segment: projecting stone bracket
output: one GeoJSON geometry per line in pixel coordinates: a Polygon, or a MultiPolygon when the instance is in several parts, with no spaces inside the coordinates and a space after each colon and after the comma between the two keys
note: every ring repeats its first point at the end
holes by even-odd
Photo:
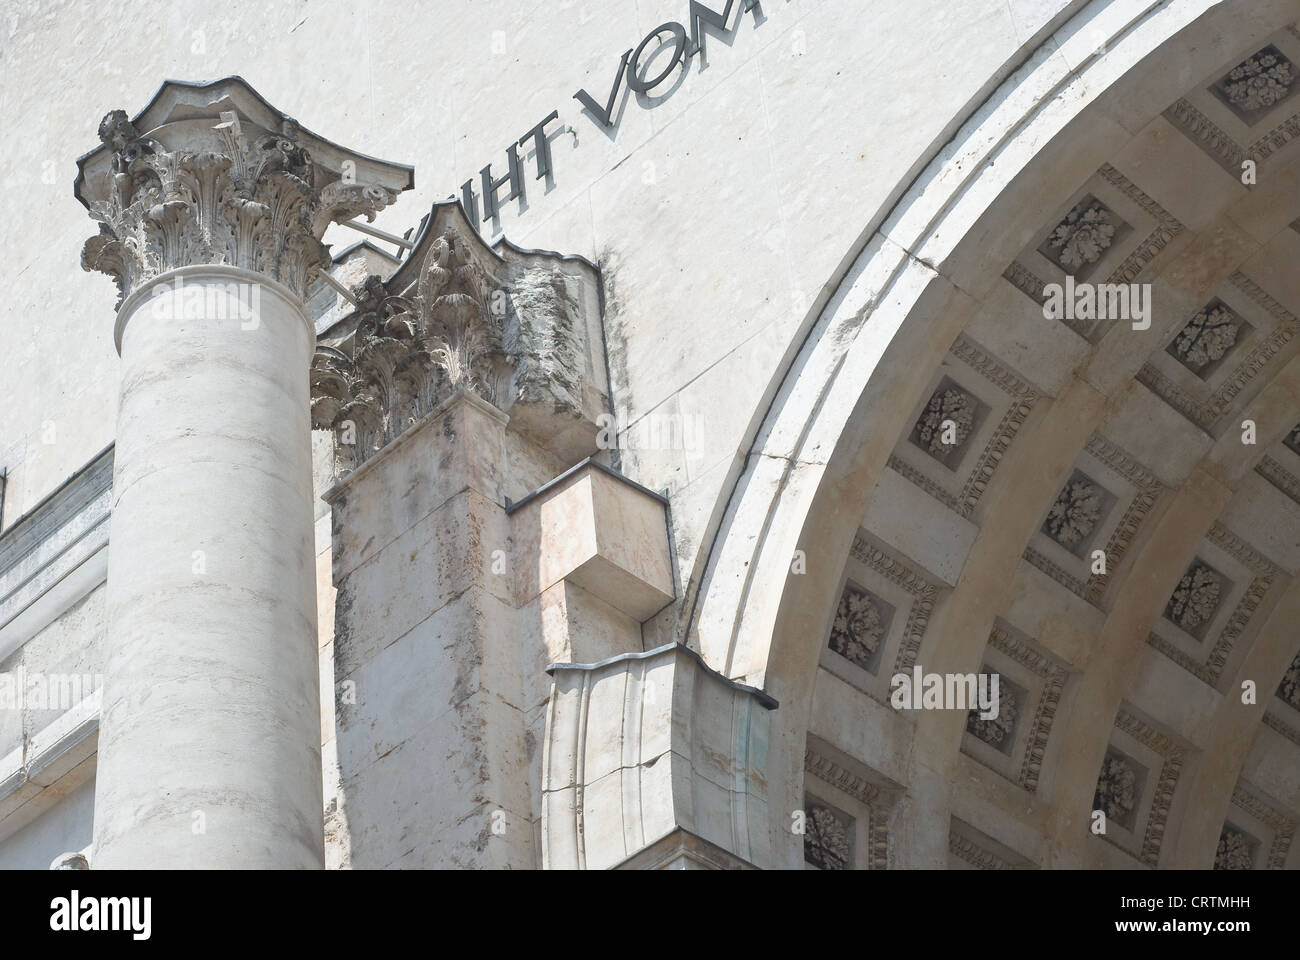
{"type": "Polygon", "coordinates": [[[546,668],[553,681],[544,742],[541,827],[543,866],[547,868],[599,869],[617,866],[722,868],[769,865],[770,855],[767,780],[770,713],[778,704],[763,692],[728,679],[706,666],[696,652],[678,643],[645,652],[626,654],[592,664],[559,663],[546,668]]]}
{"type": "Polygon", "coordinates": [[[641,624],[675,599],[665,512],[666,498],[632,481],[589,457],[516,504],[507,504],[517,560],[516,596],[520,606],[561,581],[573,583],[641,624]]]}

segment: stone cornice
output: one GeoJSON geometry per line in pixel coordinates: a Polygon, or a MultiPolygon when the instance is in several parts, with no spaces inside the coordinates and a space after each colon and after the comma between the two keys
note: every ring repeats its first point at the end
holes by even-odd
{"type": "Polygon", "coordinates": [[[5,658],[104,580],[112,495],[114,452],[111,446],[100,453],[49,496],[18,519],[0,537],[0,661],[5,658]]]}
{"type": "Polygon", "coordinates": [[[411,168],[387,163],[348,151],[302,128],[294,119],[271,107],[239,77],[202,84],[166,82],[152,101],[132,122],[121,109],[109,112],[99,126],[101,146],[80,158],[74,192],[101,227],[83,246],[82,267],[110,274],[119,287],[119,303],[147,281],[177,267],[201,264],[225,264],[246,269],[280,282],[302,298],[311,272],[329,261],[328,248],[319,241],[329,223],[364,215],[370,219],[414,183],[411,168]]]}

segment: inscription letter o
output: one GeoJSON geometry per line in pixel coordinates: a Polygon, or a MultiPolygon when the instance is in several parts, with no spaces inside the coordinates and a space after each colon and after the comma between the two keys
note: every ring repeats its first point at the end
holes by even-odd
{"type": "Polygon", "coordinates": [[[688,40],[686,30],[679,22],[667,22],[658,26],[643,39],[627,63],[627,81],[629,88],[639,93],[645,93],[663,81],[678,65],[683,60],[688,40]],[[640,79],[639,74],[640,58],[648,44],[659,37],[665,30],[673,34],[674,53],[670,63],[656,76],[647,80],[640,79]]]}

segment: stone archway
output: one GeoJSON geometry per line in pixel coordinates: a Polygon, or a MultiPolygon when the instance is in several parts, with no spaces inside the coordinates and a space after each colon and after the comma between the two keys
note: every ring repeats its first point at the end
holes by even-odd
{"type": "Polygon", "coordinates": [[[1086,842],[1092,786],[1116,739],[1134,738],[1164,799],[1158,817],[1150,800],[1132,857],[1152,865],[1208,866],[1249,744],[1274,688],[1296,651],[1285,627],[1297,601],[1285,564],[1244,542],[1220,519],[1244,484],[1288,482],[1258,469],[1296,424],[1300,382],[1288,335],[1217,408],[1187,400],[1151,360],[1224,283],[1232,283],[1274,317],[1250,327],[1262,334],[1288,330],[1294,313],[1237,268],[1252,254],[1286,260],[1268,241],[1296,217],[1296,161],[1289,127],[1269,141],[1249,139],[1268,175],[1245,187],[1177,218],[1125,173],[1169,156],[1151,126],[1162,116],[1190,160],[1181,173],[1227,172],[1239,155],[1206,130],[1196,103],[1216,78],[1272,41],[1300,15],[1296,3],[1171,3],[1132,12],[1087,7],[999,88],[930,164],[874,233],[815,319],[773,396],[703,567],[693,577],[680,631],[715,670],[776,696],[769,775],[774,865],[797,866],[803,858],[786,815],[802,807],[806,747],[811,735],[832,747],[819,758],[870,796],[888,795],[891,781],[906,795],[890,799],[899,866],[946,863],[949,831],[938,828],[959,814],[948,785],[961,764],[964,716],[923,715],[905,731],[835,729],[817,665],[844,586],[844,567],[860,531],[853,523],[889,495],[885,483],[961,518],[964,539],[938,534],[961,549],[929,545],[927,623],[912,655],[925,657],[926,670],[978,670],[990,636],[1016,598],[1017,574],[1046,514],[1084,455],[1110,463],[1138,502],[1150,501],[1104,584],[1076,590],[1095,624],[1042,615],[1052,636],[1036,638],[1071,678],[1042,772],[1043,786],[1021,854],[1041,865],[1107,865],[1124,862],[1086,842]],[[1113,275],[1160,284],[1166,302],[1138,350],[1125,325],[1071,333],[1067,348],[1049,347],[1028,331],[988,351],[990,308],[1042,293],[1017,267],[1056,212],[1062,224],[1103,190],[1133,211],[1118,218],[1134,235],[1113,275]],[[954,488],[926,478],[890,461],[951,362],[963,363],[1004,395],[1001,407],[972,398],[992,439],[954,488]],[[1209,682],[1194,673],[1208,668],[1170,641],[1148,642],[1167,598],[1202,552],[1223,550],[1243,598],[1262,581],[1267,587],[1209,682]],[[1139,437],[1143,390],[1174,411],[1169,449],[1130,450],[1107,436],[1139,437]],[[1159,699],[1150,688],[1162,670],[1194,693],[1188,706],[1158,719],[1135,707],[1159,699]],[[870,749],[896,757],[874,785],[835,762],[870,749]],[[1229,694],[1244,679],[1256,679],[1260,703],[1233,711],[1229,694]],[[1258,443],[1248,448],[1226,424],[1227,416],[1255,421],[1258,443]],[[806,555],[806,574],[790,574],[796,550],[806,555]]]}

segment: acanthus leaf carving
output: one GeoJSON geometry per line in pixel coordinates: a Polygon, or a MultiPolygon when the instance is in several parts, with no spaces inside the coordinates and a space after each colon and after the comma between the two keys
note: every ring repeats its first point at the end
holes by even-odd
{"type": "Polygon", "coordinates": [[[332,346],[320,350],[312,369],[313,427],[336,432],[336,471],[346,475],[456,394],[466,394],[508,413],[512,426],[544,442],[557,436],[572,446],[574,441],[560,435],[576,424],[579,445],[584,424],[595,442],[595,404],[604,398],[591,390],[587,311],[595,306],[589,294],[598,277],[591,266],[566,265],[560,256],[505,247],[504,256],[481,241],[455,205],[436,205],[409,257],[388,280],[372,275],[350,291],[356,311],[342,319],[332,346]]]}
{"type": "Polygon", "coordinates": [[[396,191],[380,185],[345,182],[318,168],[306,148],[297,143],[297,124],[285,118],[279,132],[236,132],[238,124],[218,124],[210,139],[211,150],[169,149],[153,138],[141,136],[122,110],[107,114],[99,128],[100,141],[113,153],[99,198],[87,201],[91,217],[100,223],[100,231],[83,246],[82,267],[110,274],[119,287],[119,304],[142,284],[168,270],[194,264],[227,264],[263,274],[303,297],[312,272],[329,259],[328,248],[319,240],[329,223],[362,215],[370,218],[396,198],[396,191]]]}

